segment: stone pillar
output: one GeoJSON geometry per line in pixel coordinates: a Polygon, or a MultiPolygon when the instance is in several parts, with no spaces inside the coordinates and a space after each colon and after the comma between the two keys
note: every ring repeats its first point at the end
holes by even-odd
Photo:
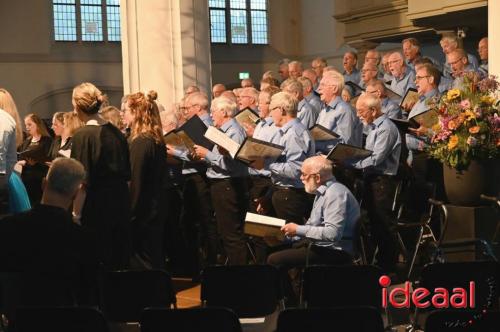
{"type": "Polygon", "coordinates": [[[498,20],[498,15],[500,12],[500,1],[496,0],[489,0],[488,3],[488,64],[489,74],[492,75],[500,76],[500,20],[498,20]]]}
{"type": "Polygon", "coordinates": [[[202,90],[210,92],[210,44],[207,0],[120,0],[121,12],[121,23],[124,94],[140,91],[146,92],[152,89],[157,91],[159,101],[165,105],[179,101],[183,95],[184,88],[192,84],[198,85],[202,90]]]}

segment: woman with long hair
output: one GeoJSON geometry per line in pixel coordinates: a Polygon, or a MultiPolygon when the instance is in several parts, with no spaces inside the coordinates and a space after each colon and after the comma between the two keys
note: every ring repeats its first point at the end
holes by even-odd
{"type": "Polygon", "coordinates": [[[54,132],[55,138],[51,147],[50,156],[50,160],[63,156],[68,158],[70,155],[72,144],[72,137],[77,129],[83,126],[82,122],[77,115],[72,112],[56,112],[53,117],[52,122],[52,128],[54,132]]]}
{"type": "Polygon", "coordinates": [[[86,195],[80,217],[78,209],[79,204],[74,204],[74,219],[81,218],[81,222],[92,234],[96,242],[99,258],[106,268],[119,269],[128,267],[130,255],[130,233],[129,229],[130,217],[130,198],[128,184],[130,177],[130,171],[129,152],[127,142],[123,135],[115,126],[101,118],[98,113],[100,109],[106,102],[106,98],[97,87],[90,83],[82,83],[74,88],[72,98],[74,112],[85,125],[75,133],[72,140],[71,157],[81,161],[86,170],[86,195]]]}
{"type": "Polygon", "coordinates": [[[161,121],[157,105],[155,101],[157,94],[152,91],[147,96],[140,92],[128,96],[125,105],[124,117],[131,129],[131,134],[129,140],[131,171],[130,189],[132,205],[132,235],[133,251],[132,262],[132,267],[164,269],[163,248],[163,231],[165,216],[162,185],[166,169],[166,149],[163,139],[161,121]]]}
{"type": "Polygon", "coordinates": [[[40,202],[42,194],[42,179],[46,176],[48,169],[46,162],[49,158],[49,154],[52,142],[52,140],[44,123],[38,115],[31,113],[26,116],[24,120],[26,129],[28,136],[21,145],[19,149],[19,163],[23,166],[21,176],[22,180],[26,187],[30,200],[32,206],[40,202]]]}
{"type": "Polygon", "coordinates": [[[23,134],[22,123],[14,100],[11,95],[6,89],[0,88],[0,108],[9,114],[15,120],[16,126],[16,147],[18,147],[22,144],[24,139],[23,134]]]}

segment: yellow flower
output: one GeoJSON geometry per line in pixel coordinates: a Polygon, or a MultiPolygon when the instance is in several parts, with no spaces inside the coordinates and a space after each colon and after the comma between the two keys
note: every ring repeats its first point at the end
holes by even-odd
{"type": "Polygon", "coordinates": [[[449,140],[448,145],[448,149],[451,150],[457,146],[459,140],[457,135],[452,135],[449,140]]]}
{"type": "Polygon", "coordinates": [[[448,128],[449,130],[453,130],[457,128],[458,126],[457,122],[453,120],[450,120],[448,123],[448,128]]]}
{"type": "Polygon", "coordinates": [[[465,113],[466,121],[468,121],[472,120],[476,118],[476,114],[474,112],[470,110],[466,110],[465,113]]]}
{"type": "Polygon", "coordinates": [[[447,92],[447,99],[450,101],[460,96],[460,90],[458,89],[452,89],[447,92]]]}
{"type": "Polygon", "coordinates": [[[474,126],[470,128],[469,129],[469,133],[474,134],[478,133],[480,131],[480,127],[478,126],[474,126]]]}
{"type": "Polygon", "coordinates": [[[491,105],[495,102],[495,98],[492,97],[488,95],[484,95],[486,96],[482,96],[480,100],[481,100],[481,102],[486,104],[491,105]]]}
{"type": "Polygon", "coordinates": [[[435,132],[439,132],[441,129],[441,125],[439,122],[437,123],[434,125],[433,124],[432,130],[435,132]]]}

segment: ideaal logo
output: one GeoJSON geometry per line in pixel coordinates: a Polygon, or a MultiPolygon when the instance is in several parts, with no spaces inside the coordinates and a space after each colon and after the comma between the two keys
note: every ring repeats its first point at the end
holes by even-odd
{"type": "Polygon", "coordinates": [[[416,308],[427,308],[432,305],[435,308],[463,308],[475,308],[475,282],[470,280],[468,290],[464,288],[453,288],[451,295],[447,289],[438,287],[432,291],[423,287],[417,288],[410,294],[410,282],[405,282],[403,287],[394,287],[389,293],[388,288],[391,284],[390,278],[384,275],[379,278],[379,283],[382,287],[382,307],[387,308],[388,304],[395,308],[410,308],[410,300],[416,308]],[[404,298],[402,302],[395,300],[400,297],[404,298]]]}

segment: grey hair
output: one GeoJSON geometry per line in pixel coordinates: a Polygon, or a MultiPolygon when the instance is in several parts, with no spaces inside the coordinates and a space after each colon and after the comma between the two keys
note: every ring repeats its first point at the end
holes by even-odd
{"type": "Polygon", "coordinates": [[[197,105],[201,107],[202,109],[207,110],[209,104],[207,95],[203,92],[194,92],[188,95],[187,95],[185,99],[185,103],[187,103],[197,105]]]}
{"type": "Polygon", "coordinates": [[[227,97],[222,96],[215,98],[212,102],[212,106],[211,104],[212,109],[221,111],[225,112],[226,116],[229,117],[233,117],[236,113],[238,110],[238,106],[236,102],[227,97]]]}
{"type": "Polygon", "coordinates": [[[287,84],[284,86],[283,90],[292,93],[297,93],[300,95],[304,94],[303,93],[303,86],[300,81],[293,79],[289,80],[287,80],[287,84]]]}
{"type": "Polygon", "coordinates": [[[380,111],[381,109],[381,102],[379,98],[365,92],[358,99],[356,104],[356,108],[358,108],[359,103],[360,104],[364,105],[369,108],[374,108],[380,111]]]}
{"type": "Polygon", "coordinates": [[[344,86],[344,79],[343,75],[336,71],[332,71],[334,70],[330,71],[327,71],[327,72],[323,74],[323,76],[322,80],[327,79],[325,80],[330,80],[334,82],[338,88],[339,92],[340,92],[343,90],[344,86]]]}
{"type": "Polygon", "coordinates": [[[304,162],[304,166],[306,167],[310,167],[312,173],[318,173],[320,176],[322,180],[328,180],[332,178],[333,178],[332,167],[333,169],[332,163],[331,161],[327,159],[323,156],[312,156],[314,157],[307,158],[304,162]]]}
{"type": "Polygon", "coordinates": [[[271,100],[270,107],[271,110],[277,107],[279,107],[283,109],[289,116],[296,117],[297,115],[297,111],[298,101],[295,97],[290,94],[286,92],[280,92],[272,96],[271,100]]]}
{"type": "Polygon", "coordinates": [[[175,127],[175,129],[178,125],[179,120],[178,119],[175,113],[170,111],[163,111],[165,112],[160,112],[160,119],[163,126],[165,127],[169,125],[171,125],[175,127]]]}
{"type": "Polygon", "coordinates": [[[85,178],[86,174],[84,167],[80,162],[74,159],[58,157],[51,164],[46,177],[47,183],[47,189],[63,196],[73,196],[78,189],[78,188],[85,178]]]}

